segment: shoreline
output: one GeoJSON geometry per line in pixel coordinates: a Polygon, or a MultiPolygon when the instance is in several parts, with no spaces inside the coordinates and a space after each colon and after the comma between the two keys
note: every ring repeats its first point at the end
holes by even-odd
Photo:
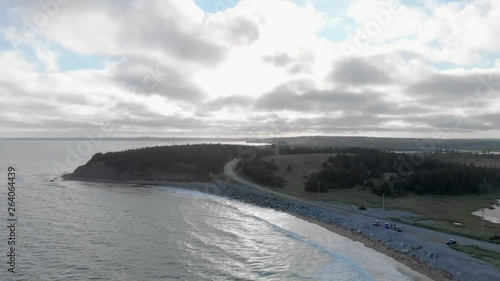
{"type": "Polygon", "coordinates": [[[280,211],[324,228],[331,232],[353,241],[361,243],[366,247],[389,258],[411,270],[434,280],[455,280],[466,281],[479,279],[484,280],[496,280],[500,273],[498,269],[492,265],[476,259],[470,255],[451,249],[445,245],[436,244],[432,241],[414,237],[402,236],[394,232],[387,232],[382,229],[371,227],[371,223],[359,219],[325,206],[319,206],[291,196],[283,196],[274,191],[269,191],[262,188],[252,188],[242,183],[220,179],[214,179],[209,182],[198,182],[158,181],[137,180],[131,181],[86,179],[66,179],[62,176],[62,180],[105,183],[123,184],[132,186],[160,186],[178,188],[197,191],[207,194],[214,195],[264,208],[280,211]]]}
{"type": "MultiPolygon", "coordinates": [[[[358,234],[353,229],[349,229],[338,224],[325,222],[302,214],[285,209],[281,209],[268,207],[279,211],[287,213],[295,217],[320,226],[331,232],[344,237],[353,241],[362,243],[365,247],[370,248],[393,259],[398,262],[405,265],[412,270],[424,275],[434,280],[455,280],[451,274],[440,268],[429,266],[426,262],[418,260],[415,256],[408,253],[402,253],[389,248],[380,241],[374,241],[362,233],[358,234]]],[[[126,184],[135,185],[158,186],[170,186],[176,188],[180,188],[199,191],[204,193],[213,194],[230,199],[250,204],[261,207],[265,207],[246,200],[242,200],[233,196],[227,196],[217,184],[213,182],[187,182],[165,181],[127,181],[107,180],[85,179],[65,179],[63,180],[88,182],[107,183],[126,184]]],[[[260,193],[255,191],[249,191],[252,193],[260,193]]]]}
{"type": "Polygon", "coordinates": [[[390,249],[380,242],[371,240],[363,234],[359,234],[352,230],[350,230],[338,225],[327,223],[305,216],[299,215],[295,213],[284,211],[287,213],[295,217],[320,226],[333,233],[337,234],[353,241],[362,243],[366,247],[374,250],[391,258],[400,263],[405,265],[412,270],[424,275],[434,280],[454,280],[451,274],[440,268],[434,268],[410,255],[395,251],[390,249]]]}

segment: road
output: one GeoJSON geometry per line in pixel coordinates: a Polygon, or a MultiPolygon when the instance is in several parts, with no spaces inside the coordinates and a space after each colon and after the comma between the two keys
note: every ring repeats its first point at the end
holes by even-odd
{"type": "Polygon", "coordinates": [[[236,166],[240,160],[234,160],[227,163],[224,168],[224,173],[234,181],[250,188],[255,189],[273,196],[277,198],[298,202],[307,206],[321,208],[336,213],[354,221],[371,224],[376,219],[380,220],[382,226],[386,222],[400,225],[402,227],[404,235],[419,241],[423,239],[430,243],[434,243],[438,246],[446,247],[446,241],[451,238],[456,239],[461,245],[474,245],[489,250],[495,251],[500,253],[500,244],[496,244],[460,236],[437,231],[425,228],[405,224],[398,222],[390,221],[386,219],[364,214],[356,211],[352,211],[333,206],[333,205],[301,198],[285,194],[272,190],[269,188],[249,181],[239,176],[235,170],[236,166]]]}

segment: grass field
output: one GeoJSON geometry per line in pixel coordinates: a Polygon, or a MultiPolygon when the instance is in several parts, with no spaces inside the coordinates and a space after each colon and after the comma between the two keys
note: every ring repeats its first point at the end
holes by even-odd
{"type": "MultiPolygon", "coordinates": [[[[417,218],[397,218],[404,222],[416,225],[422,225],[444,231],[488,240],[495,235],[500,235],[500,225],[486,221],[484,235],[482,231],[482,219],[471,214],[471,212],[494,205],[494,199],[500,199],[500,192],[477,195],[463,195],[459,196],[439,195],[409,195],[402,197],[386,197],[384,208],[408,211],[417,214],[434,221],[432,225],[424,224],[417,218]]],[[[276,155],[266,157],[262,160],[269,161],[273,159],[279,168],[277,172],[279,176],[285,179],[285,187],[278,189],[279,192],[311,199],[317,199],[318,193],[304,192],[304,184],[309,174],[319,171],[324,161],[335,154],[305,154],[303,155],[276,155]],[[292,171],[287,171],[288,164],[292,167],[292,171]]],[[[382,198],[373,193],[367,188],[358,187],[349,189],[330,190],[326,193],[321,193],[319,197],[321,201],[333,203],[342,203],[370,207],[382,208],[382,198]]]]}
{"type": "Polygon", "coordinates": [[[491,264],[495,266],[500,269],[500,253],[495,252],[486,250],[476,246],[454,245],[450,247],[458,251],[464,252],[469,254],[475,258],[482,260],[491,264]]]}
{"type": "Polygon", "coordinates": [[[431,157],[438,159],[446,161],[450,161],[465,164],[472,164],[476,166],[485,167],[500,167],[500,155],[489,155],[471,154],[467,154],[462,153],[458,154],[435,154],[431,157]]]}

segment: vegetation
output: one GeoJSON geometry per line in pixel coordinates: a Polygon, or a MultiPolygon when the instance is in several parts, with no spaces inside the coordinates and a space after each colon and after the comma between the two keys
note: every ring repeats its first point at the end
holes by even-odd
{"type": "Polygon", "coordinates": [[[500,253],[499,253],[481,248],[473,245],[469,246],[470,245],[461,245],[457,244],[450,246],[450,247],[458,251],[464,252],[469,254],[475,258],[482,260],[491,264],[495,266],[500,269],[500,253]]]}
{"type": "Polygon", "coordinates": [[[384,193],[388,195],[403,194],[411,192],[418,194],[454,194],[452,195],[479,193],[500,188],[500,170],[496,168],[478,167],[472,164],[455,163],[421,155],[397,153],[372,149],[354,148],[342,149],[336,155],[329,158],[323,165],[321,171],[310,176],[305,185],[305,191],[317,191],[318,182],[327,189],[349,188],[364,184],[371,187],[372,192],[380,195],[384,193]],[[370,179],[383,179],[383,183],[375,186],[370,179]],[[416,163],[415,166],[409,163],[416,163]]]}
{"type": "MultiPolygon", "coordinates": [[[[446,232],[500,243],[500,240],[494,240],[494,236],[499,236],[500,230],[500,225],[486,221],[483,234],[482,229],[482,219],[470,213],[485,208],[491,208],[500,197],[500,189],[496,189],[490,192],[486,192],[456,196],[433,194],[420,195],[409,192],[403,196],[385,196],[385,209],[406,211],[420,216],[412,217],[399,217],[405,223],[414,224],[446,232]]],[[[311,174],[315,174],[322,169],[323,164],[329,160],[335,154],[297,154],[295,155],[274,155],[266,157],[262,160],[269,162],[273,160],[279,167],[278,175],[285,179],[286,185],[278,191],[286,194],[312,200],[318,200],[317,191],[317,185],[309,192],[304,191],[304,185],[311,174]],[[286,168],[291,163],[294,172],[286,172],[286,168]]],[[[373,178],[367,181],[363,185],[351,188],[329,189],[325,193],[321,193],[319,199],[323,202],[332,204],[362,206],[373,208],[382,208],[382,198],[375,194],[370,186],[380,187],[386,181],[390,187],[395,183],[390,181],[391,174],[383,175],[378,178],[373,178]]],[[[474,163],[481,163],[484,159],[480,161],[474,163]]],[[[445,159],[445,155],[440,155],[445,159]]]]}
{"type": "Polygon", "coordinates": [[[266,161],[261,159],[267,156],[274,155],[273,149],[263,148],[255,150],[255,157],[251,157],[247,158],[243,157],[242,161],[241,170],[242,174],[248,178],[260,184],[271,187],[283,187],[285,182],[283,178],[277,175],[279,168],[273,159],[266,161]]]}
{"type": "Polygon", "coordinates": [[[364,137],[342,136],[304,136],[302,137],[274,138],[252,140],[252,142],[275,143],[286,143],[291,146],[327,147],[338,147],[342,148],[355,146],[375,148],[381,150],[412,151],[431,152],[437,149],[449,149],[465,151],[476,151],[481,152],[496,151],[500,151],[500,141],[492,139],[426,139],[404,138],[384,138],[364,137]]]}
{"type": "Polygon", "coordinates": [[[279,170],[278,166],[274,163],[273,159],[269,162],[262,161],[261,158],[257,158],[252,161],[244,161],[243,166],[242,173],[257,183],[267,186],[274,187],[284,187],[284,180],[282,177],[278,177],[275,172],[279,170]]]}
{"type": "MultiPolygon", "coordinates": [[[[152,171],[161,171],[175,173],[191,174],[197,177],[208,177],[209,173],[217,173],[222,171],[225,162],[238,155],[238,146],[232,145],[210,144],[204,144],[202,145],[188,145],[166,146],[160,146],[137,149],[133,149],[119,152],[101,153],[95,154],[87,164],[81,168],[89,167],[95,164],[104,163],[105,166],[113,168],[119,173],[137,174],[146,173],[152,171]]],[[[80,168],[75,171],[74,176],[79,177],[79,172],[85,169],[80,168]]]]}
{"type": "Polygon", "coordinates": [[[330,147],[308,147],[300,146],[298,147],[283,147],[279,149],[279,154],[315,154],[330,153],[334,153],[336,150],[336,148],[330,147]]]}

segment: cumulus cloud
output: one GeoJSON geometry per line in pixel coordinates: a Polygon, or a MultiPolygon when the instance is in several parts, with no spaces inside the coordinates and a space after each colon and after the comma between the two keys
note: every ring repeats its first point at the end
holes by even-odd
{"type": "Polygon", "coordinates": [[[485,98],[489,95],[489,99],[497,97],[500,90],[500,72],[493,72],[480,74],[476,73],[458,74],[443,74],[437,73],[429,76],[419,82],[409,85],[408,92],[415,95],[416,98],[431,100],[434,102],[438,102],[449,103],[457,100],[476,97],[485,98]]]}
{"type": "Polygon", "coordinates": [[[344,84],[362,85],[385,84],[389,82],[390,78],[378,68],[374,65],[367,61],[358,58],[356,59],[352,59],[340,62],[334,66],[335,68],[330,76],[334,81],[344,84]]]}
{"type": "Polygon", "coordinates": [[[180,71],[158,61],[153,61],[149,58],[145,57],[129,57],[113,67],[112,74],[115,81],[129,91],[141,95],[152,95],[154,94],[167,97],[171,99],[188,100],[195,101],[201,98],[203,95],[202,91],[193,85],[180,71]]]}
{"type": "Polygon", "coordinates": [[[353,1],[340,15],[319,10],[319,3],[313,0],[301,5],[289,0],[244,0],[216,12],[205,12],[192,0],[155,0],[146,2],[89,0],[68,2],[52,8],[49,12],[38,3],[24,1],[0,4],[6,19],[0,29],[5,46],[0,52],[0,80],[1,129],[8,134],[22,136],[52,134],[72,137],[82,128],[94,127],[105,122],[115,123],[118,135],[215,135],[242,136],[292,134],[364,134],[390,136],[431,134],[435,129],[456,136],[495,136],[499,133],[500,71],[498,60],[500,2],[491,0],[456,2],[427,1],[411,6],[394,1],[353,1]],[[79,68],[78,60],[90,57],[99,59],[100,67],[79,68]],[[347,43],[356,51],[347,55],[341,50],[347,43]],[[64,67],[73,64],[70,70],[64,67]]]}

